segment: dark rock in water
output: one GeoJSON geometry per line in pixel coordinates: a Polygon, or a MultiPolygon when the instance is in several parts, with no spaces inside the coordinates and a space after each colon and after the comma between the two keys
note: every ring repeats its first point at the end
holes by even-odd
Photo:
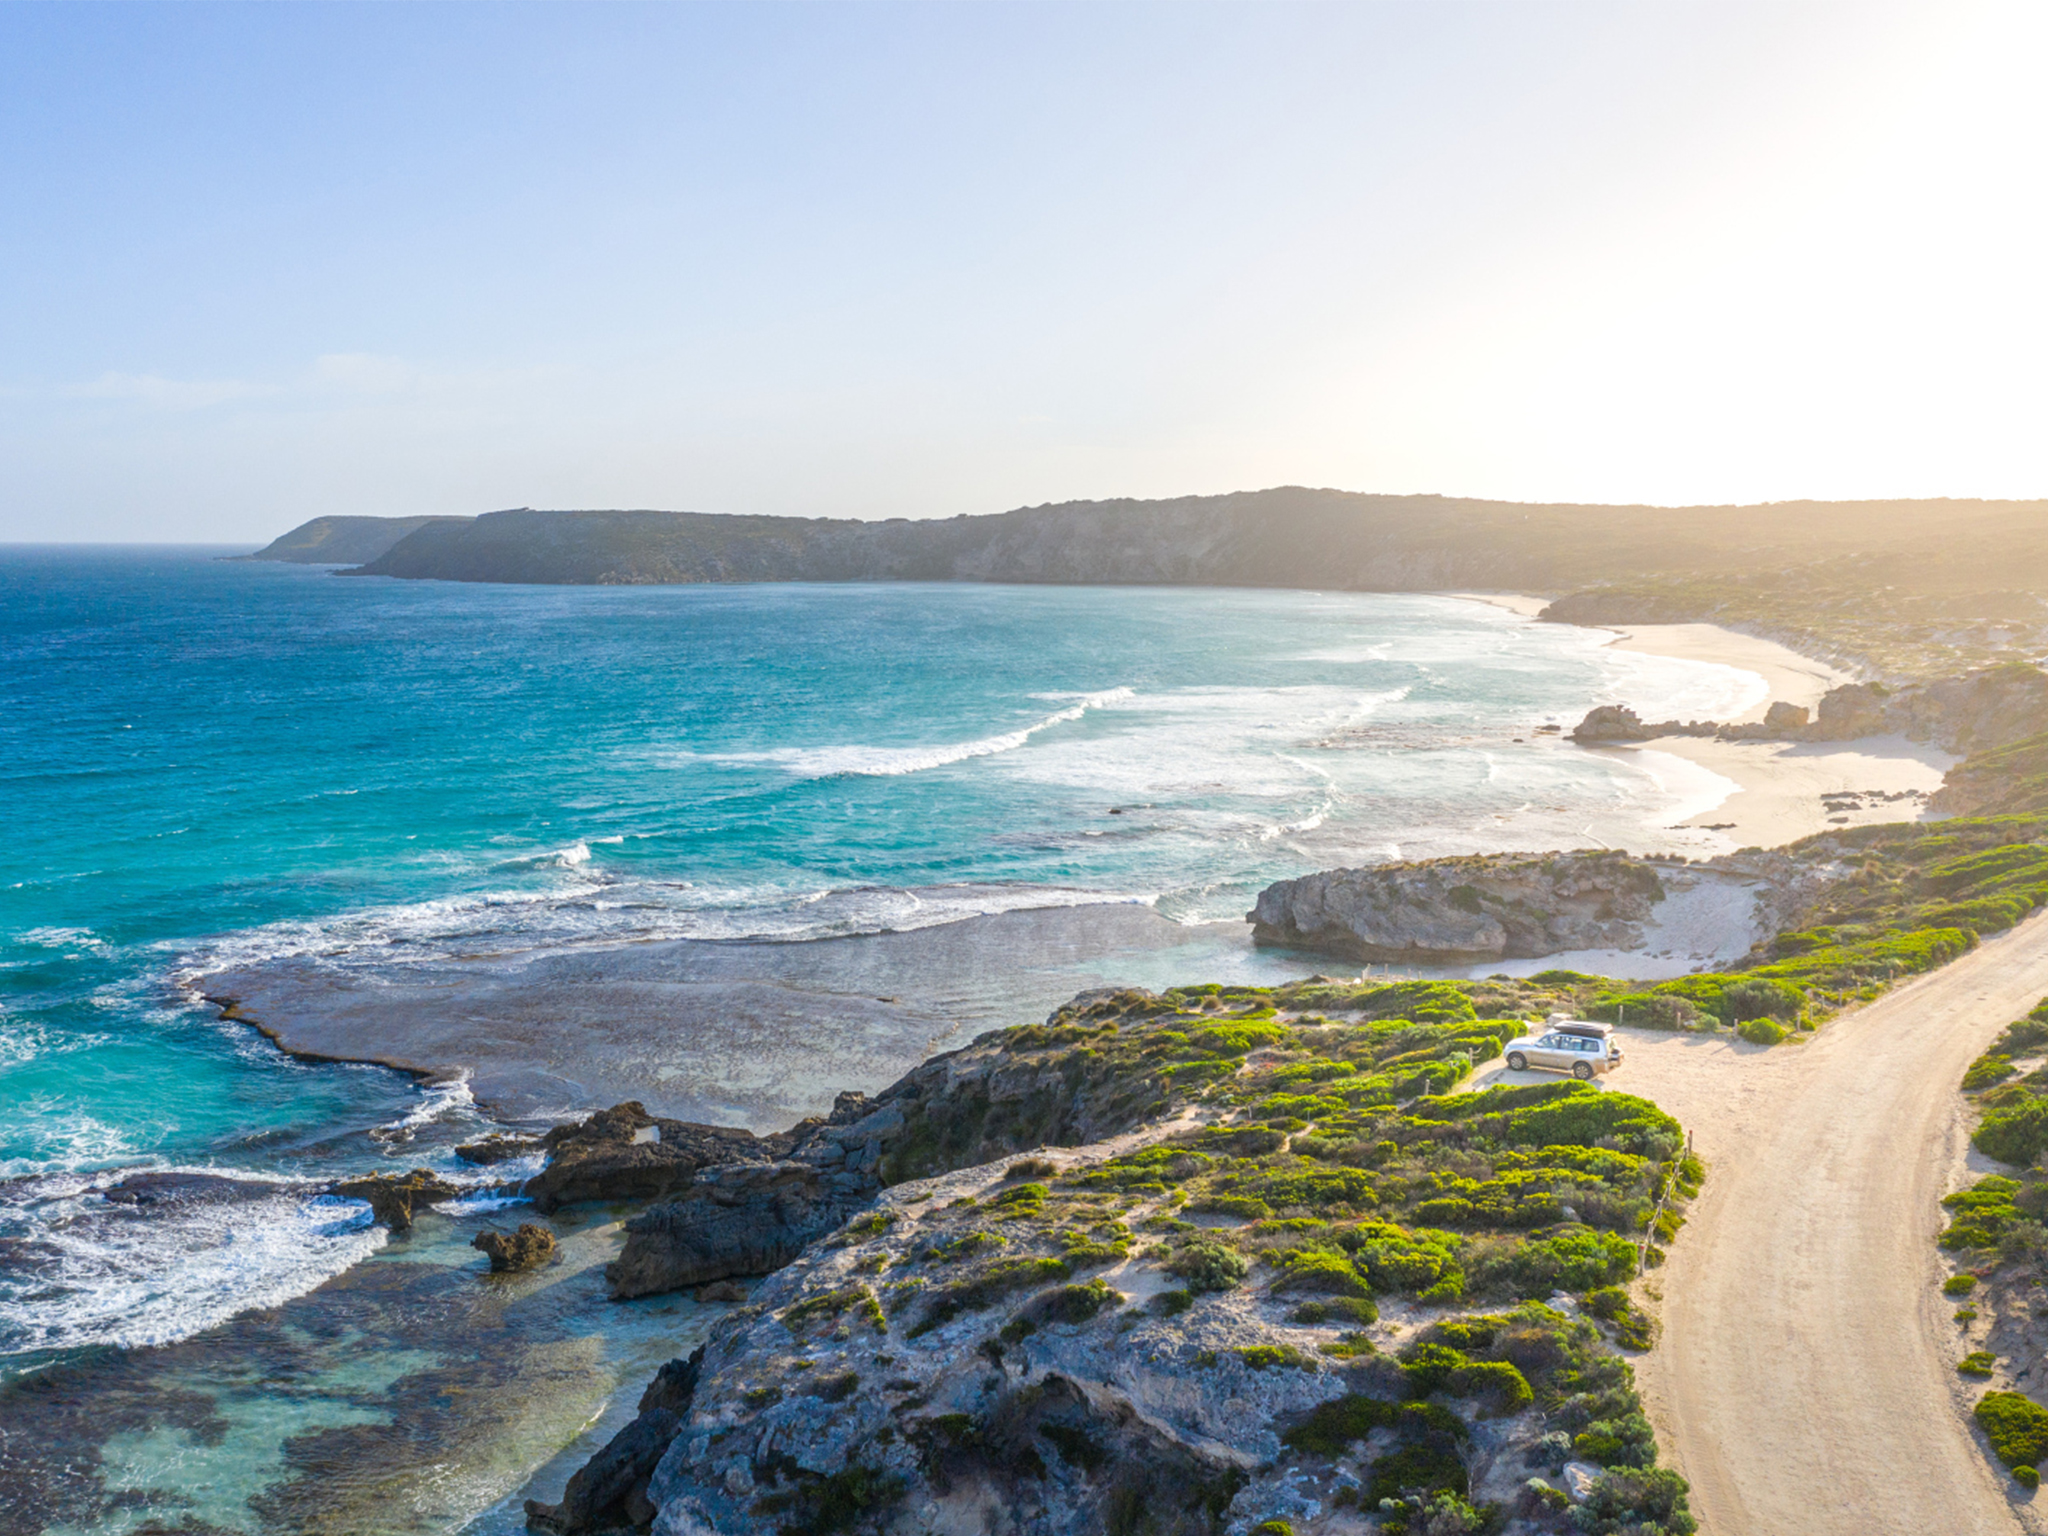
{"type": "Polygon", "coordinates": [[[686,1360],[673,1360],[660,1369],[638,1404],[638,1415],[570,1478],[560,1504],[549,1505],[529,1499],[524,1506],[529,1526],[565,1536],[629,1527],[641,1530],[651,1525],[657,1510],[648,1497],[648,1485],[656,1466],[675,1438],[693,1401],[705,1353],[701,1346],[686,1360]]]}
{"type": "Polygon", "coordinates": [[[187,1172],[147,1172],[131,1174],[102,1192],[102,1198],[114,1204],[145,1206],[176,1204],[225,1203],[257,1200],[276,1194],[282,1186],[272,1181],[187,1172]]]}
{"type": "Polygon", "coordinates": [[[516,1133],[493,1133],[474,1142],[459,1144],[453,1150],[465,1161],[475,1165],[487,1166],[526,1156],[542,1149],[545,1143],[541,1136],[516,1133]]]}
{"type": "Polygon", "coordinates": [[[807,1162],[781,1161],[733,1165],[705,1170],[681,1198],[655,1206],[626,1222],[626,1246],[605,1271],[614,1299],[627,1299],[742,1276],[766,1275],[794,1260],[807,1244],[837,1227],[881,1187],[873,1175],[824,1171],[807,1162]]]}
{"type": "Polygon", "coordinates": [[[403,1175],[375,1174],[330,1185],[329,1193],[345,1198],[365,1200],[371,1205],[375,1222],[397,1232],[410,1231],[416,1206],[454,1198],[464,1191],[424,1169],[415,1169],[403,1175]]]}
{"type": "Polygon", "coordinates": [[[472,1246],[488,1255],[492,1273],[523,1271],[540,1266],[552,1258],[558,1248],[555,1236],[548,1228],[534,1223],[522,1223],[512,1235],[489,1229],[479,1233],[472,1239],[472,1246]]]}
{"type": "Polygon", "coordinates": [[[1665,892],[1655,868],[1617,852],[1597,851],[1526,855],[1493,855],[1420,861],[1323,872],[1276,883],[1261,893],[1251,914],[1255,943],[1305,948],[1375,962],[1454,965],[1543,956],[1568,950],[1641,947],[1644,922],[1665,892]]]}
{"type": "Polygon", "coordinates": [[[643,1201],[659,1199],[688,1188],[700,1168],[761,1157],[767,1146],[747,1130],[664,1119],[649,1115],[638,1102],[626,1102],[593,1115],[576,1125],[555,1127],[542,1140],[549,1157],[547,1167],[524,1185],[524,1192],[544,1215],[564,1205],[585,1201],[643,1201]]]}

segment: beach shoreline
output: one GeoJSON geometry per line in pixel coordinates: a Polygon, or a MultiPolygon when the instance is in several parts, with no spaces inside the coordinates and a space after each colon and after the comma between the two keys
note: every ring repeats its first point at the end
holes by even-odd
{"type": "MultiPolygon", "coordinates": [[[[1919,819],[1956,757],[1933,746],[1894,735],[1833,742],[1727,741],[1704,737],[1666,737],[1581,749],[1640,755],[1645,771],[1657,774],[1656,753],[1706,769],[1732,785],[1720,803],[1675,824],[1723,832],[1737,848],[1775,848],[1837,827],[1919,819]]],[[[1715,625],[1578,626],[1610,632],[1614,649],[1737,668],[1761,676],[1769,692],[1754,708],[1724,724],[1759,723],[1771,703],[1783,702],[1814,711],[1827,690],[1855,680],[1838,668],[1767,639],[1715,625]]],[[[1534,623],[1549,600],[1533,594],[1457,592],[1443,595],[1503,608],[1534,623]]]]}

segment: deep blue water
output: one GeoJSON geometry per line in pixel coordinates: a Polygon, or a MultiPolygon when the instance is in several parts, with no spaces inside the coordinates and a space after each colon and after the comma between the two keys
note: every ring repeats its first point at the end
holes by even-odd
{"type": "Polygon", "coordinates": [[[281,1301],[376,1250],[358,1210],[283,1189],[256,1224],[237,1216],[178,1224],[85,1220],[94,1189],[136,1164],[313,1177],[402,1155],[365,1133],[406,1120],[474,1127],[474,1113],[381,1068],[296,1063],[198,1001],[191,982],[210,968],[283,955],[434,955],[480,943],[552,947],[653,936],[805,938],[926,924],[1007,907],[1130,898],[1180,920],[1237,917],[1267,881],[1329,864],[1482,849],[1630,841],[1715,799],[1712,784],[1546,743],[1533,730],[1613,699],[1680,716],[1725,715],[1751,701],[1749,674],[1605,650],[1601,636],[1447,598],[1246,591],[919,586],[531,588],[337,578],[323,569],[219,560],[217,550],[14,548],[0,560],[0,1200],[0,1355],[42,1365],[95,1342],[158,1344],[213,1326],[253,1300],[281,1301]]]}

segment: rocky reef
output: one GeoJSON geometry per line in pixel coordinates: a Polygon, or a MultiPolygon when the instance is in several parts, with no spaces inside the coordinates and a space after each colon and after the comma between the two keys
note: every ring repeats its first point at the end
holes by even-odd
{"type": "Polygon", "coordinates": [[[873,1191],[720,1322],[698,1356],[665,1367],[633,1420],[571,1481],[560,1504],[527,1506],[534,1526],[563,1534],[647,1525],[666,1536],[783,1532],[1253,1532],[1386,1532],[1692,1531],[1681,1479],[1659,1469],[1622,1351],[1648,1346],[1652,1329],[1626,1290],[1643,1256],[1671,1237],[1700,1175],[1676,1123],[1645,1101],[1568,1082],[1448,1094],[1559,993],[1536,983],[1353,985],[1320,981],[1282,988],[1088,994],[1037,1027],[999,1032],[925,1065],[871,1102],[847,1096],[830,1119],[797,1128],[778,1157],[705,1169],[698,1182],[802,1186],[828,1169],[827,1144],[873,1191]]]}
{"type": "Polygon", "coordinates": [[[1331,870],[1276,883],[1262,892],[1250,914],[1256,943],[1309,949],[1363,961],[1429,965],[1477,964],[1508,958],[1533,958],[1568,950],[1641,947],[1644,922],[1666,892],[1654,866],[1617,852],[1587,851],[1538,855],[1488,855],[1331,870]]]}

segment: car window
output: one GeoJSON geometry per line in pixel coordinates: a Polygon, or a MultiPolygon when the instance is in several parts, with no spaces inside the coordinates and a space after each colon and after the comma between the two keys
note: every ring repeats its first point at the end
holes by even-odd
{"type": "Polygon", "coordinates": [[[1558,1045],[1558,1037],[1554,1035],[1545,1035],[1536,1042],[1538,1046],[1545,1047],[1554,1047],[1558,1045]]]}

